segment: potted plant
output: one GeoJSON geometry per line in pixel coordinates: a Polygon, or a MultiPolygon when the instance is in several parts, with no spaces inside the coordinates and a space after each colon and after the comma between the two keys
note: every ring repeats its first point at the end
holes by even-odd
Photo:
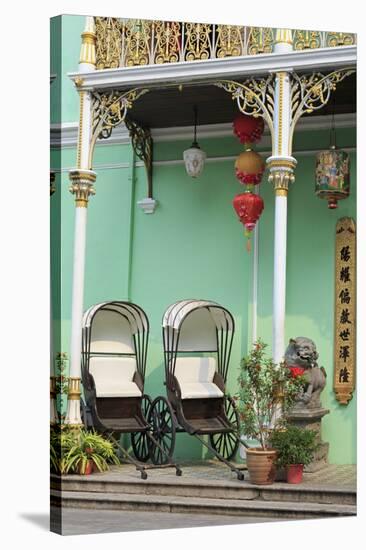
{"type": "Polygon", "coordinates": [[[65,473],[72,472],[82,474],[90,474],[94,469],[101,472],[109,469],[108,463],[119,464],[119,460],[116,454],[113,444],[102,436],[94,432],[89,432],[85,430],[81,430],[75,433],[75,439],[74,443],[65,456],[63,467],[65,473]]]}
{"type": "Polygon", "coordinates": [[[286,469],[287,482],[292,484],[301,483],[302,479],[303,471],[304,466],[309,464],[313,459],[314,453],[317,447],[316,440],[316,431],[305,429],[292,425],[288,425],[285,431],[279,432],[275,432],[271,434],[271,443],[273,447],[277,452],[276,464],[286,469]]]}
{"type": "Polygon", "coordinates": [[[258,446],[246,449],[248,467],[250,482],[261,485],[273,483],[275,475],[275,460],[277,452],[272,446],[270,438],[273,433],[284,429],[286,422],[286,413],[293,405],[296,397],[302,386],[303,382],[302,377],[293,377],[289,369],[283,364],[276,365],[271,358],[265,357],[265,349],[267,345],[260,339],[254,343],[250,354],[241,360],[240,373],[238,379],[239,389],[237,397],[237,404],[239,413],[241,432],[247,438],[258,441],[258,446]]]}
{"type": "Polygon", "coordinates": [[[96,470],[101,472],[109,469],[109,464],[118,464],[120,463],[113,444],[102,436],[94,432],[89,432],[85,430],[71,430],[64,428],[51,434],[51,471],[62,474],[67,473],[89,474],[96,470]]]}

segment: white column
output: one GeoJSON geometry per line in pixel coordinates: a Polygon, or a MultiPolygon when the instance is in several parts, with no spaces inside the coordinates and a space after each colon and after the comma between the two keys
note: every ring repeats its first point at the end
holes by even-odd
{"type": "MultiPolygon", "coordinates": [[[[270,172],[269,181],[274,184],[275,194],[274,254],[273,297],[273,334],[272,349],[274,361],[278,363],[283,360],[285,349],[286,284],[286,256],[287,234],[287,196],[289,183],[294,181],[294,169],[296,165],[296,161],[291,155],[290,131],[291,119],[291,85],[289,72],[281,71],[276,73],[275,88],[273,148],[272,155],[267,161],[270,172]]],[[[292,50],[292,32],[287,29],[277,29],[276,42],[274,49],[275,53],[284,53],[292,50]]]]}
{"type": "MultiPolygon", "coordinates": [[[[82,327],[82,322],[84,306],[84,283],[85,261],[87,217],[87,209],[89,196],[95,193],[93,185],[97,176],[89,167],[89,155],[91,136],[91,93],[80,90],[80,113],[79,132],[77,150],[77,168],[69,172],[71,183],[70,192],[75,195],[75,216],[72,297],[71,328],[70,361],[68,401],[65,423],[69,425],[77,426],[81,425],[80,408],[81,353],[82,327]]],[[[95,70],[95,30],[93,17],[86,17],[86,25],[82,37],[82,44],[79,65],[79,72],[86,72],[95,70]]]]}
{"type": "Polygon", "coordinates": [[[285,347],[285,318],[286,296],[286,257],[287,235],[287,196],[276,195],[275,202],[275,216],[274,233],[275,237],[274,248],[274,269],[273,292],[273,357],[275,362],[279,363],[283,358],[285,347]]]}

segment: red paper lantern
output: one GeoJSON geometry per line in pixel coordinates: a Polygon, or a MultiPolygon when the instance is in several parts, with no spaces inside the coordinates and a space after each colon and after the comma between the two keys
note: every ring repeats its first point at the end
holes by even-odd
{"type": "Polygon", "coordinates": [[[233,125],[234,133],[239,139],[241,143],[254,143],[259,142],[262,136],[264,129],[264,120],[260,117],[255,118],[255,117],[246,115],[241,113],[234,120],[233,125]]]}
{"type": "Polygon", "coordinates": [[[236,195],[233,200],[233,205],[241,223],[243,224],[247,232],[251,232],[254,228],[264,208],[264,203],[262,198],[258,195],[254,194],[250,192],[246,192],[241,194],[236,195]]]}
{"type": "Polygon", "coordinates": [[[248,149],[240,154],[235,163],[235,172],[236,176],[241,183],[251,185],[255,185],[260,183],[265,169],[265,164],[261,156],[256,152],[250,149],[248,149]]]}

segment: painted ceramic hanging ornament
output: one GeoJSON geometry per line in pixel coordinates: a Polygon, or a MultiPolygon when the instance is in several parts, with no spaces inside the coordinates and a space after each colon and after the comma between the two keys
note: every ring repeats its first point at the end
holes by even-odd
{"type": "Polygon", "coordinates": [[[264,129],[264,120],[260,117],[255,117],[247,115],[240,113],[234,120],[233,125],[234,133],[243,144],[250,143],[256,143],[260,141],[262,137],[264,129]]]}
{"type": "Polygon", "coordinates": [[[249,185],[256,185],[260,183],[262,179],[263,174],[265,170],[265,164],[261,156],[256,152],[249,148],[242,152],[238,157],[235,162],[235,173],[237,178],[242,184],[249,185]]]}
{"type": "Polygon", "coordinates": [[[333,144],[329,150],[319,152],[316,157],[316,171],[315,194],[320,198],[327,200],[329,209],[336,209],[338,206],[337,201],[348,197],[350,193],[350,161],[349,156],[345,151],[339,150],[333,144]]]}
{"type": "Polygon", "coordinates": [[[259,218],[264,208],[264,204],[263,200],[259,195],[251,193],[249,190],[243,193],[236,195],[233,200],[233,206],[238,216],[240,221],[245,226],[245,234],[248,239],[247,242],[247,250],[250,251],[250,238],[252,230],[254,229],[259,218]]]}
{"type": "Polygon", "coordinates": [[[336,209],[338,206],[337,201],[346,198],[350,195],[350,159],[348,153],[337,148],[336,143],[336,135],[334,115],[334,108],[330,132],[330,145],[329,150],[319,152],[316,156],[315,193],[320,198],[327,200],[329,209],[336,209]]]}

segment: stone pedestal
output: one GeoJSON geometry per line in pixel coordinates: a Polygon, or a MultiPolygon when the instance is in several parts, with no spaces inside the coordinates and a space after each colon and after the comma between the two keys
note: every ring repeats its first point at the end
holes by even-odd
{"type": "Polygon", "coordinates": [[[321,407],[317,408],[307,408],[299,405],[293,408],[291,412],[288,415],[288,419],[290,423],[300,428],[317,431],[316,442],[319,446],[314,455],[314,459],[309,465],[305,467],[304,471],[310,473],[318,471],[328,463],[328,457],[329,443],[321,441],[321,422],[323,417],[331,411],[328,410],[321,407]]]}

